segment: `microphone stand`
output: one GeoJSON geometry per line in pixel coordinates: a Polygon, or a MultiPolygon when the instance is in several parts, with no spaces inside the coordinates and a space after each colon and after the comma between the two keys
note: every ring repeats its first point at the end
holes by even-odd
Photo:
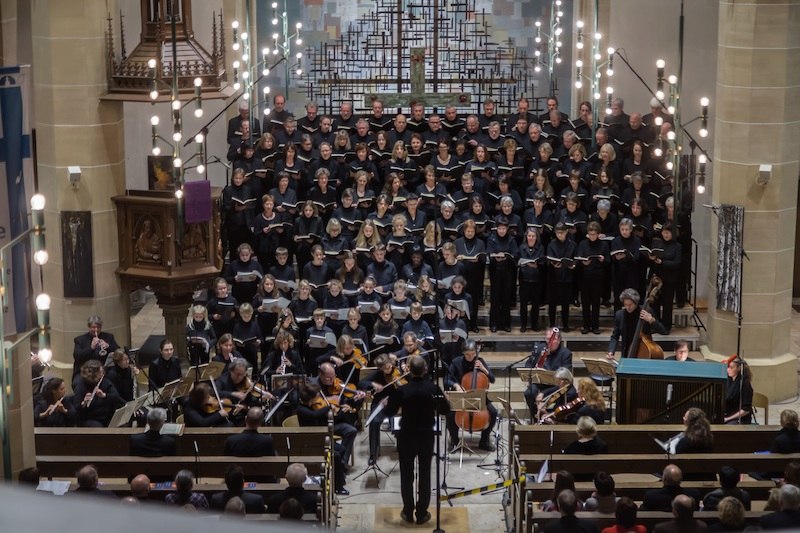
{"type": "Polygon", "coordinates": [[[193,444],[195,459],[195,482],[199,484],[200,480],[199,473],[199,448],[196,440],[193,440],[193,444]]]}
{"type": "MultiPolygon", "coordinates": [[[[435,432],[436,466],[436,487],[435,492],[436,526],[432,533],[445,533],[441,526],[441,503],[440,499],[442,489],[447,490],[446,485],[442,476],[442,468],[440,464],[442,460],[441,452],[442,434],[441,414],[439,408],[439,403],[437,400],[444,399],[443,389],[439,385],[439,350],[434,351],[434,360],[433,371],[431,375],[434,384],[438,390],[434,398],[435,416],[438,431],[435,432]]],[[[444,461],[447,461],[446,438],[445,441],[445,452],[444,461]]]]}

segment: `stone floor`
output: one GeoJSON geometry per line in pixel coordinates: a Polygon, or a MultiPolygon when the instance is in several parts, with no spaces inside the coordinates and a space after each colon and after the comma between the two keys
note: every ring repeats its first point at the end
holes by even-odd
{"type": "MultiPolygon", "coordinates": [[[[346,483],[351,495],[340,498],[338,528],[343,531],[385,531],[432,530],[435,526],[435,497],[433,497],[431,511],[434,515],[434,521],[422,526],[410,525],[386,518],[375,518],[386,513],[376,513],[376,509],[401,506],[399,466],[392,436],[384,431],[382,435],[381,456],[377,464],[389,477],[379,474],[377,478],[371,471],[355,479],[366,467],[368,449],[367,434],[364,430],[356,439],[355,463],[346,483]]],[[[507,476],[507,470],[495,470],[496,453],[481,452],[480,454],[449,457],[444,472],[447,491],[451,493],[462,488],[470,489],[503,481],[507,476]]],[[[462,531],[460,522],[455,530],[459,533],[496,533],[507,529],[503,509],[503,499],[505,494],[503,490],[483,495],[476,495],[453,499],[452,504],[458,507],[466,507],[468,514],[468,530],[462,531]]],[[[144,306],[132,320],[132,346],[140,346],[151,335],[164,335],[164,320],[153,298],[149,298],[144,306]]],[[[800,401],[795,398],[789,401],[772,404],[770,408],[770,423],[777,423],[780,410],[787,408],[800,409],[800,401]]],[[[500,378],[493,388],[497,390],[506,390],[507,385],[519,404],[522,385],[518,379],[512,379],[508,385],[505,378],[500,378]]],[[[792,347],[793,353],[800,353],[800,313],[793,311],[792,347]]],[[[505,465],[507,461],[506,450],[507,421],[503,418],[499,423],[501,440],[500,464],[505,465]]],[[[477,445],[478,435],[466,437],[470,443],[477,445]]],[[[521,345],[520,350],[527,349],[521,345]]]]}

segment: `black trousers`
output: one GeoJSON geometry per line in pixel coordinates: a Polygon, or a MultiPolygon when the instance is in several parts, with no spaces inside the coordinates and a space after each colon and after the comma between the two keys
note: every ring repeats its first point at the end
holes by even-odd
{"type": "Polygon", "coordinates": [[[434,437],[433,432],[422,432],[401,431],[398,436],[398,448],[401,479],[401,492],[404,514],[410,518],[414,510],[419,519],[425,515],[429,506],[431,497],[431,464],[433,455],[434,437]],[[416,504],[414,492],[414,463],[416,458],[418,466],[418,486],[416,504]]]}
{"type": "Polygon", "coordinates": [[[599,328],[599,316],[600,306],[604,289],[602,277],[594,278],[588,278],[584,275],[581,285],[581,299],[583,319],[583,327],[593,330],[599,328]]]}
{"type": "Polygon", "coordinates": [[[662,287],[658,298],[655,305],[655,313],[659,320],[669,332],[671,330],[673,321],[673,303],[676,292],[676,280],[672,279],[662,278],[662,287]]]}
{"type": "Polygon", "coordinates": [[[553,282],[549,285],[550,291],[548,298],[549,320],[551,328],[556,326],[556,307],[561,306],[561,328],[569,328],[569,320],[570,306],[573,294],[572,282],[553,282]]]}
{"type": "MultiPolygon", "coordinates": [[[[387,418],[384,411],[381,411],[370,424],[368,429],[369,441],[369,455],[370,459],[375,459],[379,456],[380,442],[380,428],[383,421],[387,418]]],[[[373,400],[371,411],[371,415],[382,402],[373,400]]]]}
{"type": "Polygon", "coordinates": [[[520,280],[519,285],[519,314],[521,327],[527,327],[528,323],[528,317],[530,317],[530,324],[533,329],[539,329],[539,309],[541,301],[541,283],[537,282],[520,280]]]}
{"type": "Polygon", "coordinates": [[[510,314],[512,298],[513,283],[515,274],[513,269],[490,269],[490,281],[491,285],[490,294],[491,301],[490,318],[490,326],[501,328],[510,327],[511,323],[511,318],[510,314]]]}

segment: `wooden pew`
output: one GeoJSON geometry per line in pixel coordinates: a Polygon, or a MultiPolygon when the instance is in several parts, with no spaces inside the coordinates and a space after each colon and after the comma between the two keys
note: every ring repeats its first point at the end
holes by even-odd
{"type": "MultiPolygon", "coordinates": [[[[615,491],[618,496],[624,495],[636,501],[642,501],[647,490],[661,488],[663,483],[659,480],[651,481],[617,481],[615,485],[615,491]]],[[[770,481],[743,481],[739,483],[738,487],[749,492],[752,500],[767,500],[770,489],[775,488],[775,482],[770,481]]],[[[528,502],[543,502],[551,498],[554,485],[553,481],[538,483],[526,483],[527,494],[526,498],[528,502]]],[[[718,482],[708,481],[684,481],[680,486],[697,489],[703,496],[719,487],[718,482]]],[[[595,489],[593,482],[587,481],[577,481],[575,485],[579,498],[586,500],[595,489]]]]}
{"type": "MultiPolygon", "coordinates": [[[[142,428],[35,428],[35,443],[37,455],[127,455],[129,450],[130,435],[143,432],[142,428]]],[[[296,427],[292,428],[272,427],[259,428],[260,433],[272,435],[275,449],[278,455],[319,455],[333,443],[332,427],[296,427]]],[[[194,455],[194,443],[196,442],[201,456],[223,455],[225,439],[229,436],[240,433],[243,428],[185,428],[182,435],[176,437],[176,455],[194,455]]]]}
{"type": "MultiPolygon", "coordinates": [[[[560,512],[543,512],[538,511],[528,513],[529,518],[526,524],[526,532],[531,533],[543,530],[547,525],[560,519],[560,512]]],[[[639,511],[635,523],[645,525],[648,531],[652,531],[653,527],[660,522],[665,522],[673,519],[673,513],[652,511],[639,511]]],[[[605,514],[594,512],[585,512],[581,511],[575,514],[580,518],[593,520],[600,529],[611,526],[615,524],[615,518],[613,514],[605,514]]],[[[716,522],[718,518],[718,512],[701,512],[694,512],[694,517],[709,524],[716,522]]],[[[746,511],[745,516],[746,522],[751,525],[757,525],[763,513],[758,511],[746,511]]]]}
{"type": "MultiPolygon", "coordinates": [[[[598,435],[608,446],[610,453],[656,453],[662,451],[654,441],[653,437],[664,441],[683,431],[684,426],[671,424],[659,425],[620,425],[610,424],[598,426],[598,435]]],[[[719,453],[752,452],[769,450],[773,439],[780,430],[780,426],[734,425],[712,425],[711,429],[714,436],[714,452],[719,453]]],[[[510,424],[509,440],[523,452],[533,452],[542,453],[551,450],[551,433],[553,438],[552,453],[559,453],[570,443],[577,439],[574,425],[526,425],[510,424]]]]}

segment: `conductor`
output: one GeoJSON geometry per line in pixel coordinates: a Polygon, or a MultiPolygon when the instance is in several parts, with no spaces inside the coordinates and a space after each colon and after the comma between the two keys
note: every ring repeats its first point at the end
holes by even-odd
{"type": "Polygon", "coordinates": [[[431,496],[431,466],[434,444],[434,421],[437,414],[449,414],[450,406],[441,389],[433,382],[426,378],[427,364],[421,356],[411,356],[409,363],[411,378],[407,384],[400,387],[389,397],[387,408],[387,416],[393,416],[402,407],[402,412],[397,443],[401,477],[401,492],[403,503],[401,518],[408,523],[413,523],[412,512],[416,511],[416,524],[424,524],[432,518],[428,508],[431,496]],[[414,459],[418,460],[418,491],[416,505],[413,492],[414,478],[414,459]]]}

